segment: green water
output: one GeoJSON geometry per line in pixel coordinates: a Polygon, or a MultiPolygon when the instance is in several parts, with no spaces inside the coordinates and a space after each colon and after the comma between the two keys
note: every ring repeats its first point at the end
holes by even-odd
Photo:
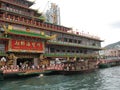
{"type": "Polygon", "coordinates": [[[36,77],[24,79],[10,80],[0,81],[0,90],[120,90],[120,66],[116,67],[115,67],[104,69],[99,70],[88,74],[74,75],[69,76],[59,75],[50,76],[36,77]]]}

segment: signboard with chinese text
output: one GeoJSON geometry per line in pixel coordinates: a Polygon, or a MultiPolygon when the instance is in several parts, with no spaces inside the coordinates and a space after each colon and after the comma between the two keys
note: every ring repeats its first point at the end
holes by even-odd
{"type": "Polygon", "coordinates": [[[21,40],[10,40],[9,45],[9,52],[10,50],[15,51],[19,51],[22,52],[20,51],[27,52],[44,52],[44,43],[42,41],[40,42],[29,41],[21,40]]]}

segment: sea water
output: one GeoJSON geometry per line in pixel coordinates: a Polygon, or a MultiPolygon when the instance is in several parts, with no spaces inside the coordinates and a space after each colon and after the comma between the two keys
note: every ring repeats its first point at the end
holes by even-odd
{"type": "Polygon", "coordinates": [[[120,66],[116,66],[118,67],[115,67],[103,69],[96,70],[95,72],[83,74],[75,75],[66,75],[68,76],[63,75],[59,75],[43,76],[29,78],[19,79],[9,79],[2,81],[0,81],[0,90],[120,90],[120,66]]]}

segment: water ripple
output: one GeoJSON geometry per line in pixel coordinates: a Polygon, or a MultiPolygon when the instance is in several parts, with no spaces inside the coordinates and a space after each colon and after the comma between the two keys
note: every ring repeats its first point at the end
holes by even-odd
{"type": "Polygon", "coordinates": [[[66,76],[62,75],[46,76],[42,77],[38,78],[40,77],[28,78],[29,79],[12,80],[0,81],[0,89],[3,90],[120,90],[120,69],[119,69],[120,67],[114,67],[112,68],[102,69],[92,73],[77,75],[66,76]]]}

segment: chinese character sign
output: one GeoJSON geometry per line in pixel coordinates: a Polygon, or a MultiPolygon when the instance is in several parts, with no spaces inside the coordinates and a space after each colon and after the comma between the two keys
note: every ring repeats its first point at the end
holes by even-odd
{"type": "Polygon", "coordinates": [[[44,43],[42,42],[34,42],[30,41],[18,40],[11,40],[11,49],[14,50],[23,50],[30,51],[28,50],[36,51],[40,51],[40,52],[44,50],[44,43]]]}

